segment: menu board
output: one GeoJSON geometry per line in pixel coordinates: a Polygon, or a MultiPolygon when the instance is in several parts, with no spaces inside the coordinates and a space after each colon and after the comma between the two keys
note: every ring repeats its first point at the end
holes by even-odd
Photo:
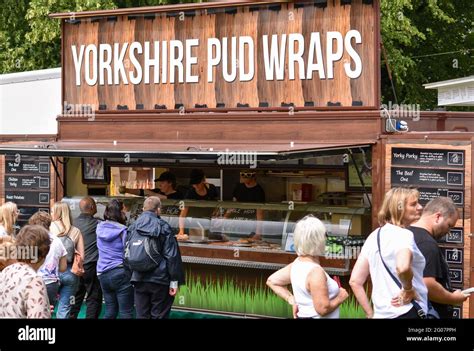
{"type": "Polygon", "coordinates": [[[408,185],[415,184],[422,186],[449,187],[452,188],[463,188],[464,184],[464,172],[462,171],[441,170],[435,169],[420,169],[408,167],[406,168],[392,168],[391,175],[391,180],[392,184],[408,185]]]}
{"type": "Polygon", "coordinates": [[[461,319],[462,317],[462,307],[460,306],[454,306],[453,309],[453,319],[461,319]]]}
{"type": "Polygon", "coordinates": [[[436,150],[428,149],[406,148],[392,148],[392,166],[415,166],[449,168],[457,168],[464,169],[464,162],[465,158],[464,151],[460,150],[436,150]]]}
{"type": "Polygon", "coordinates": [[[5,155],[5,174],[4,178],[5,190],[5,195],[4,200],[16,203],[20,212],[18,220],[18,224],[25,224],[31,215],[40,210],[49,212],[50,202],[50,188],[51,184],[50,169],[50,161],[48,157],[25,156],[17,154],[15,155],[5,155]]]}
{"type": "Polygon", "coordinates": [[[16,155],[6,155],[5,164],[5,174],[30,174],[34,175],[39,174],[44,174],[49,176],[50,170],[50,162],[49,158],[45,157],[39,157],[16,155]]]}
{"type": "Polygon", "coordinates": [[[29,191],[23,191],[5,190],[5,201],[10,201],[15,203],[18,205],[30,205],[34,206],[41,205],[49,205],[50,197],[50,192],[44,192],[44,193],[32,191],[28,192],[29,191]]]}
{"type": "Polygon", "coordinates": [[[453,190],[445,188],[418,188],[420,195],[419,200],[420,204],[424,206],[431,200],[440,196],[445,197],[449,197],[453,200],[454,204],[460,207],[464,207],[464,191],[460,190],[453,190]]]}
{"type": "MultiPolygon", "coordinates": [[[[440,196],[451,198],[458,209],[460,219],[464,222],[464,215],[466,196],[466,179],[465,168],[466,157],[465,150],[422,149],[424,148],[392,147],[391,152],[390,178],[392,187],[403,186],[408,186],[417,188],[420,194],[419,203],[424,206],[431,200],[440,196]]],[[[453,288],[460,289],[464,288],[464,227],[451,228],[449,233],[438,240],[440,244],[440,249],[448,265],[451,283],[453,288]]],[[[461,318],[462,314],[460,308],[456,313],[456,318],[461,318]]]]}
{"type": "Polygon", "coordinates": [[[451,284],[455,286],[460,286],[462,287],[464,281],[463,270],[462,266],[451,266],[449,269],[449,273],[451,284]]]}
{"type": "Polygon", "coordinates": [[[463,262],[463,255],[464,249],[454,247],[456,248],[443,248],[444,254],[445,259],[448,264],[448,265],[453,264],[462,264],[463,262]]]}
{"type": "Polygon", "coordinates": [[[12,189],[28,189],[32,190],[47,189],[51,188],[49,183],[50,179],[48,175],[48,177],[36,175],[22,176],[17,176],[10,175],[5,177],[5,187],[12,189]]]}
{"type": "Polygon", "coordinates": [[[438,242],[443,243],[448,243],[464,245],[464,229],[462,228],[452,228],[448,234],[439,239],[438,238],[438,242]]]}
{"type": "Polygon", "coordinates": [[[36,212],[41,211],[49,213],[50,212],[49,208],[49,204],[47,207],[18,207],[19,213],[20,211],[17,223],[20,226],[26,225],[28,221],[31,216],[36,213],[36,212]]]}

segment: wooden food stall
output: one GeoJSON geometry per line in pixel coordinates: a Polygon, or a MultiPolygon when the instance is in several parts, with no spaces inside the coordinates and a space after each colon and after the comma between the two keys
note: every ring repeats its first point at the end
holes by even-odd
{"type": "MultiPolygon", "coordinates": [[[[0,147],[5,163],[15,154],[30,158],[50,157],[55,187],[50,192],[51,201],[65,200],[75,204],[84,194],[95,195],[102,207],[123,182],[139,187],[152,187],[154,175],[165,170],[175,172],[179,184],[187,186],[192,168],[202,168],[209,179],[215,180],[220,192],[219,201],[163,203],[173,211],[163,214],[177,229],[177,209],[185,206],[196,212],[187,219],[187,232],[195,219],[203,232],[201,239],[180,244],[188,275],[187,286],[182,288],[176,302],[176,307],[252,316],[291,316],[288,305],[266,289],[264,283],[269,274],[295,259],[290,239],[295,221],[310,213],[322,218],[329,229],[328,255],[323,261],[323,267],[346,283],[357,252],[346,252],[348,247],[360,247],[375,224],[374,218],[385,192],[392,184],[390,169],[398,167],[390,156],[392,139],[399,135],[384,135],[386,122],[380,111],[380,13],[378,0],[326,1],[221,2],[55,14],[49,16],[62,22],[62,100],[65,110],[57,118],[59,131],[55,140],[2,143],[0,147]],[[242,169],[253,170],[266,193],[266,203],[232,203],[232,189],[242,169]],[[239,231],[253,221],[240,217],[226,220],[221,214],[230,209],[241,211],[260,209],[265,213],[263,224],[263,242],[244,241],[253,230],[239,231]],[[84,175],[85,165],[103,165],[102,178],[88,179],[84,175]],[[230,236],[230,241],[212,241],[215,232],[230,236]],[[137,179],[123,178],[124,173],[137,175],[137,179]]],[[[462,169],[466,186],[464,190],[463,244],[464,256],[462,284],[469,286],[472,280],[470,254],[470,168],[462,169]]],[[[421,112],[421,122],[411,128],[432,131],[448,131],[450,118],[474,119],[472,115],[427,113],[421,112]]],[[[138,212],[143,198],[123,197],[132,217],[138,212]]],[[[425,142],[423,135],[408,133],[416,145],[425,142]]],[[[470,144],[462,150],[467,161],[471,157],[470,144]]],[[[472,315],[472,307],[464,306],[463,317],[472,315]]],[[[444,144],[456,145],[456,138],[446,137],[444,144]]],[[[11,172],[6,166],[0,170],[6,179],[11,172]]],[[[459,171],[458,167],[446,167],[442,171],[459,171]]]]}

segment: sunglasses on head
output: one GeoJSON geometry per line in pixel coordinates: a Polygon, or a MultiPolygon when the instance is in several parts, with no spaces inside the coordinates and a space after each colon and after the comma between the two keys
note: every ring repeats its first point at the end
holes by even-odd
{"type": "Polygon", "coordinates": [[[256,173],[248,172],[241,172],[240,175],[241,177],[246,178],[252,178],[256,176],[256,173]]]}

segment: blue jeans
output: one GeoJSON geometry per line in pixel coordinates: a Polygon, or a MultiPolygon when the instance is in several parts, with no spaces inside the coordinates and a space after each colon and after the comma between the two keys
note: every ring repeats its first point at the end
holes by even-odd
{"type": "Polygon", "coordinates": [[[59,293],[60,296],[57,310],[56,319],[68,319],[71,308],[74,304],[74,296],[78,286],[79,281],[79,277],[71,273],[71,266],[68,265],[66,272],[59,273],[60,282],[59,293]]]}
{"type": "Polygon", "coordinates": [[[129,319],[133,318],[134,294],[133,287],[130,282],[131,276],[131,272],[121,267],[116,267],[99,275],[99,280],[102,288],[106,309],[104,317],[106,319],[115,319],[119,313],[121,319],[129,319]]]}

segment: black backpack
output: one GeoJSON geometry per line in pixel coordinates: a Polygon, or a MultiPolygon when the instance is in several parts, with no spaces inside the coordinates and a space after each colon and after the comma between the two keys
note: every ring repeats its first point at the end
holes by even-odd
{"type": "Polygon", "coordinates": [[[151,237],[142,235],[136,231],[132,230],[125,246],[124,259],[132,271],[143,272],[148,272],[153,270],[158,267],[162,259],[158,243],[158,238],[151,237]]]}

